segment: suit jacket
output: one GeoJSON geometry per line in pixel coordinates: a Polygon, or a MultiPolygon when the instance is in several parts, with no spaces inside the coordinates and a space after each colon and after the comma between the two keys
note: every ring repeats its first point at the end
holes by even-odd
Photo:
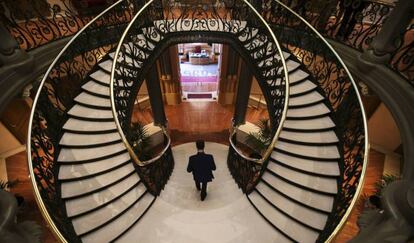
{"type": "Polygon", "coordinates": [[[206,154],[202,152],[200,152],[195,155],[191,156],[190,155],[187,171],[193,173],[194,180],[198,182],[211,182],[214,177],[212,171],[216,169],[216,167],[213,156],[209,154],[206,154]]]}

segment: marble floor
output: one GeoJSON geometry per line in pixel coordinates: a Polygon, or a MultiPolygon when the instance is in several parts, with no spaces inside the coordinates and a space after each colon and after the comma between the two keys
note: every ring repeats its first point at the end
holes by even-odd
{"type": "Polygon", "coordinates": [[[215,180],[208,184],[208,195],[204,202],[200,201],[199,193],[195,188],[192,175],[186,172],[186,168],[189,156],[196,153],[195,143],[187,143],[172,147],[175,163],[175,167],[171,177],[165,188],[147,213],[125,236],[121,238],[119,242],[173,243],[218,242],[277,242],[277,232],[266,222],[261,217],[250,204],[235,183],[228,170],[226,162],[228,146],[216,143],[207,142],[205,152],[213,155],[218,169],[214,172],[215,180]]]}

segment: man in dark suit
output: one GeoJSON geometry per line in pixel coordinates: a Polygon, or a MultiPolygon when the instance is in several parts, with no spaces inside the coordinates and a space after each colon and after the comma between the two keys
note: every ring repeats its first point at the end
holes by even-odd
{"type": "Polygon", "coordinates": [[[212,171],[217,169],[216,167],[213,156],[209,154],[205,154],[204,151],[205,143],[201,140],[197,140],[196,145],[198,152],[196,155],[190,156],[187,171],[193,173],[193,178],[194,178],[197,190],[201,190],[201,201],[205,201],[204,200],[207,194],[207,183],[212,181],[214,177],[212,171]]]}

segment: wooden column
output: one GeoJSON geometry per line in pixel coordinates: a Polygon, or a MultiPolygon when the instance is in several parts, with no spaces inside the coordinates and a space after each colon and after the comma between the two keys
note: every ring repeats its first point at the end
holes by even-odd
{"type": "Polygon", "coordinates": [[[153,65],[150,70],[147,78],[146,81],[149,97],[153,115],[154,123],[155,125],[162,126],[166,126],[167,122],[165,113],[164,108],[164,103],[162,97],[161,87],[156,65],[153,65]]]}
{"type": "Polygon", "coordinates": [[[233,121],[235,126],[245,124],[245,118],[248,105],[249,99],[252,83],[253,75],[251,71],[244,62],[242,62],[240,71],[238,87],[237,88],[237,96],[235,104],[235,109],[233,121]]]}
{"type": "Polygon", "coordinates": [[[178,49],[176,45],[168,48],[165,53],[163,53],[157,62],[157,66],[159,77],[161,81],[163,93],[164,100],[167,105],[175,105],[181,103],[181,90],[180,77],[179,66],[178,49]]]}
{"type": "Polygon", "coordinates": [[[236,86],[240,67],[240,57],[232,48],[227,45],[223,44],[222,47],[220,62],[219,61],[220,76],[218,92],[218,103],[224,105],[234,104],[235,98],[235,94],[236,86]]]}

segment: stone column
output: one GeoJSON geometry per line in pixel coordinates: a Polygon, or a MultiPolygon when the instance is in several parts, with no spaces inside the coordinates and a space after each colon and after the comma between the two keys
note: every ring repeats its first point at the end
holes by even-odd
{"type": "Polygon", "coordinates": [[[34,64],[34,61],[32,57],[28,55],[25,51],[20,49],[17,42],[3,25],[0,22],[0,34],[1,38],[0,45],[0,66],[8,66],[14,69],[19,72],[26,73],[31,71],[34,64]]]}

